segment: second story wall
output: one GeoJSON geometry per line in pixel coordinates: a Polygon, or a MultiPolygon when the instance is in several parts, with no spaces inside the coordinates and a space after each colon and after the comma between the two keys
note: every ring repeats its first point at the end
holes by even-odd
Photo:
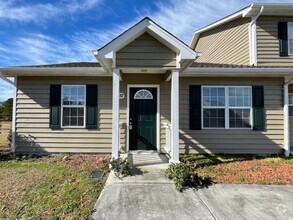
{"type": "Polygon", "coordinates": [[[284,16],[260,16],[257,21],[257,52],[258,66],[293,66],[293,56],[289,56],[281,57],[279,53],[279,49],[278,28],[278,22],[293,22],[293,16],[288,17],[284,16]]]}
{"type": "Polygon", "coordinates": [[[201,56],[195,61],[206,63],[231,64],[240,65],[249,65],[249,37],[248,26],[251,19],[245,18],[239,18],[216,27],[210,30],[204,32],[200,34],[199,39],[195,47],[195,51],[202,52],[202,56],[201,56]]]}

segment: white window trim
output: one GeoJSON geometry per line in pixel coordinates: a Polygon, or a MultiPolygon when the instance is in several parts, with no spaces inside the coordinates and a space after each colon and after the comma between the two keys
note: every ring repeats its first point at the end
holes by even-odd
{"type": "Polygon", "coordinates": [[[62,84],[61,89],[61,128],[86,128],[86,85],[72,85],[62,84]],[[64,106],[63,103],[63,88],[68,86],[79,86],[84,88],[84,105],[82,106],[80,105],[74,105],[66,106],[66,105],[64,106]],[[63,108],[65,107],[66,109],[66,107],[71,108],[78,107],[76,108],[81,108],[83,107],[84,109],[84,125],[82,126],[63,126],[63,108]]]}
{"type": "Polygon", "coordinates": [[[212,129],[224,129],[243,130],[252,130],[253,128],[253,117],[252,98],[252,86],[243,86],[231,85],[227,86],[219,85],[205,85],[201,86],[201,129],[211,130],[212,129]],[[203,106],[203,89],[207,87],[211,87],[224,88],[225,90],[225,106],[215,106],[209,107],[203,106]],[[203,118],[203,110],[204,108],[213,109],[225,109],[225,127],[204,127],[203,118]],[[250,107],[244,106],[246,107],[232,106],[230,108],[229,103],[229,93],[229,88],[249,88],[250,90],[251,97],[250,102],[250,107]],[[229,109],[250,109],[250,129],[249,127],[245,128],[238,128],[230,127],[229,122],[230,115],[229,114],[229,109]]]}
{"type": "Polygon", "coordinates": [[[287,31],[288,45],[288,54],[289,56],[293,56],[293,53],[290,53],[290,46],[289,31],[289,26],[292,25],[293,25],[293,22],[287,22],[287,31]]]}

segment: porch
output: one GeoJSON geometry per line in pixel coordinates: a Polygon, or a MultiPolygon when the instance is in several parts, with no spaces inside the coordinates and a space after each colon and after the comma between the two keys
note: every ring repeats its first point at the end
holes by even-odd
{"type": "Polygon", "coordinates": [[[175,163],[179,162],[179,74],[195,61],[197,53],[177,38],[148,18],[145,18],[139,22],[100,49],[94,52],[94,54],[100,64],[108,73],[112,75],[112,158],[118,158],[120,153],[128,153],[132,151],[142,150],[147,151],[152,150],[158,153],[166,152],[170,158],[169,162],[175,163]]]}
{"type": "Polygon", "coordinates": [[[113,77],[112,112],[112,157],[117,158],[120,153],[130,155],[144,155],[147,156],[156,154],[157,156],[161,153],[166,153],[171,161],[168,162],[179,162],[179,72],[176,68],[166,74],[139,74],[141,75],[123,73],[122,70],[119,70],[119,76],[113,77]],[[118,78],[117,82],[113,81],[118,78]]]}

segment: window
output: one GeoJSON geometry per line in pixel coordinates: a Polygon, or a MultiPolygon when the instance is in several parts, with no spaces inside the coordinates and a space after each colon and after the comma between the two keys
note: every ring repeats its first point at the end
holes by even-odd
{"type": "Polygon", "coordinates": [[[134,99],[153,99],[153,96],[151,92],[145,89],[140,89],[142,90],[137,91],[134,96],[134,99]]]}
{"type": "Polygon", "coordinates": [[[224,128],[225,128],[225,88],[223,87],[204,87],[203,90],[203,127],[224,128]]]}
{"type": "Polygon", "coordinates": [[[293,22],[288,22],[288,44],[289,54],[292,55],[293,55],[293,22]]]}
{"type": "Polygon", "coordinates": [[[293,116],[293,93],[289,93],[288,96],[289,94],[289,116],[293,116]]]}
{"type": "Polygon", "coordinates": [[[251,128],[251,114],[252,110],[251,97],[251,87],[245,86],[231,86],[227,87],[221,86],[203,86],[202,97],[202,113],[203,117],[202,120],[203,128],[251,128]]]}
{"type": "Polygon", "coordinates": [[[228,88],[229,92],[229,127],[232,128],[247,128],[251,127],[250,123],[251,97],[251,91],[250,87],[230,87],[228,88]]]}
{"type": "Polygon", "coordinates": [[[85,86],[83,85],[62,85],[62,111],[62,127],[85,127],[85,100],[86,95],[85,86]]]}

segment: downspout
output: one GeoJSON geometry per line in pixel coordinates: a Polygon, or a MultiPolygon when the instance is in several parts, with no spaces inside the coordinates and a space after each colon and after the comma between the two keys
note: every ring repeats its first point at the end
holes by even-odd
{"type": "Polygon", "coordinates": [[[250,65],[253,66],[257,66],[257,42],[256,26],[256,22],[258,18],[261,14],[263,11],[264,7],[263,5],[258,13],[258,14],[253,17],[249,25],[249,42],[250,60],[250,65]]]}
{"type": "Polygon", "coordinates": [[[8,83],[14,86],[14,90],[13,105],[12,122],[12,126],[11,130],[12,134],[11,146],[11,150],[14,154],[15,153],[16,147],[16,114],[16,105],[17,87],[17,76],[14,77],[14,82],[10,80],[3,76],[2,72],[0,72],[0,78],[7,82],[8,83]]]}
{"type": "Polygon", "coordinates": [[[284,92],[284,151],[285,155],[287,158],[290,154],[290,125],[289,108],[289,98],[288,96],[289,92],[289,88],[288,88],[291,83],[293,79],[293,78],[288,79],[287,82],[285,77],[284,92]]]}

